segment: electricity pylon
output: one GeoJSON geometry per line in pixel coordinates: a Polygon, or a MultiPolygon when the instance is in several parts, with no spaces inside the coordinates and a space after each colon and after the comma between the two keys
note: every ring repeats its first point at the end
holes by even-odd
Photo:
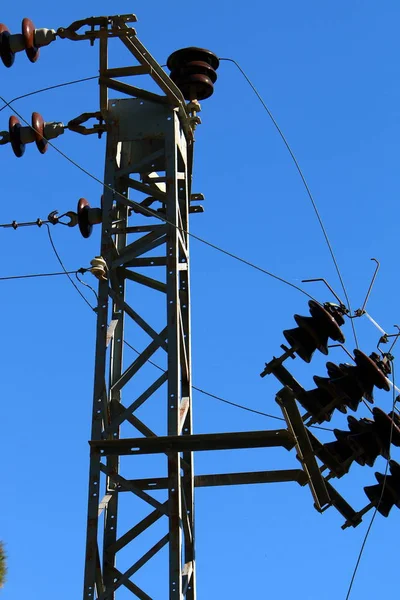
{"type": "MultiPolygon", "coordinates": [[[[101,224],[100,254],[93,260],[91,272],[98,277],[97,331],[90,454],[84,600],[115,600],[123,589],[143,600],[152,598],[131,578],[164,548],[168,548],[169,591],[161,596],[170,600],[196,600],[196,580],[194,502],[194,487],[264,483],[293,481],[310,487],[316,508],[321,512],[332,505],[346,518],[345,526],[356,526],[368,509],[380,505],[381,475],[376,486],[366,488],[371,503],[357,514],[327,480],[347,472],[352,461],[372,463],[378,454],[386,455],[391,442],[400,445],[400,425],[396,436],[385,439],[391,415],[376,413],[376,422],[349,423],[350,432],[339,432],[337,442],[321,445],[304,423],[322,422],[346,405],[355,409],[363,396],[371,397],[373,385],[387,390],[387,359],[355,351],[356,366],[328,364],[329,379],[315,378],[317,389],[306,391],[282,364],[295,354],[308,363],[316,349],[328,355],[328,340],[345,342],[340,329],[345,311],[342,306],[310,301],[310,317],[295,316],[298,327],[283,332],[291,347],[282,346],[285,354],[268,362],[261,376],[273,374],[284,387],[276,396],[288,429],[228,433],[192,434],[192,368],[191,359],[189,213],[202,212],[202,207],[192,203],[202,198],[191,191],[194,131],[199,122],[200,101],[212,95],[219,60],[212,52],[198,48],[186,48],[173,53],[168,59],[169,77],[141,43],[130,24],[136,20],[134,15],[86,18],[59,30],[35,29],[29,18],[22,21],[22,34],[12,34],[0,23],[0,57],[7,68],[13,65],[15,54],[24,50],[32,63],[38,59],[40,49],[58,39],[100,41],[100,106],[97,112],[84,113],[66,124],[45,122],[39,113],[32,113],[32,125],[23,126],[15,116],[10,118],[8,132],[0,132],[0,145],[11,143],[15,156],[22,157],[26,144],[35,142],[42,155],[47,151],[48,141],[68,130],[85,135],[107,133],[103,194],[100,208],[92,208],[85,198],[79,200],[77,213],[68,212],[68,227],[78,224],[83,237],[89,237],[95,224],[101,224]],[[282,447],[288,450],[294,448],[302,469],[194,475],[193,452],[259,447],[282,447]],[[108,68],[109,38],[118,38],[136,60],[136,66],[108,68]],[[146,478],[131,477],[135,456],[158,455],[164,458],[164,477],[147,465],[146,478]],[[161,309],[141,307],[132,289],[132,282],[163,298],[161,309]],[[167,532],[146,550],[140,536],[164,520],[167,532]],[[151,509],[142,519],[127,509],[121,495],[132,495],[151,509]],[[148,75],[158,87],[158,94],[118,79],[148,75]],[[147,416],[139,418],[137,410],[150,405],[157,414],[157,427],[152,430],[147,416]],[[144,347],[131,362],[125,359],[123,345],[134,347],[145,339],[144,347]],[[145,366],[154,358],[164,366],[150,379],[145,366]],[[125,99],[109,99],[109,89],[130,96],[125,99]],[[128,567],[122,566],[121,553],[129,549],[128,567]],[[296,400],[309,412],[301,416],[296,400]],[[94,118],[99,122],[89,128],[84,123],[94,118]],[[131,425],[141,436],[131,438],[131,425]],[[165,494],[162,500],[152,492],[165,494]],[[316,457],[325,464],[321,469],[316,457]]],[[[391,480],[381,512],[386,516],[398,499],[399,467],[391,463],[391,480]]],[[[53,213],[49,214],[49,223],[63,222],[53,213]]]]}

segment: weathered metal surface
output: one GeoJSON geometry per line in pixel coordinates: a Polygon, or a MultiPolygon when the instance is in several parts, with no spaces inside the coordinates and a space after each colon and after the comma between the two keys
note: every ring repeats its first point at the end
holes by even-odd
{"type": "Polygon", "coordinates": [[[244,448],[282,447],[290,451],[295,445],[295,437],[286,430],[281,430],[255,431],[209,434],[176,435],[160,436],[149,438],[130,438],[118,440],[93,440],[89,442],[93,451],[105,456],[114,455],[131,455],[178,452],[191,451],[203,451],[237,449],[244,448]]]}
{"type": "Polygon", "coordinates": [[[109,102],[109,117],[116,124],[108,132],[105,177],[109,187],[104,189],[102,208],[102,237],[100,254],[107,263],[107,280],[99,283],[99,295],[92,436],[94,446],[102,441],[110,442],[115,450],[105,457],[92,448],[91,453],[84,600],[118,597],[118,590],[124,588],[141,598],[149,597],[130,578],[166,544],[169,548],[170,581],[168,597],[172,600],[182,600],[184,588],[186,600],[195,600],[193,497],[194,488],[192,450],[186,443],[182,460],[177,451],[168,454],[166,474],[169,501],[160,502],[128,480],[120,466],[121,425],[129,424],[148,439],[159,439],[156,434],[166,434],[188,439],[191,434],[191,395],[190,312],[188,263],[188,236],[177,232],[177,226],[188,229],[189,200],[191,175],[188,169],[187,143],[176,111],[164,105],[134,99],[109,102]],[[168,535],[123,573],[118,570],[118,551],[129,543],[134,543],[139,534],[163,516],[169,520],[168,535]],[[162,291],[165,298],[166,313],[165,325],[160,332],[130,304],[131,281],[145,287],[159,298],[162,291]],[[131,493],[153,508],[151,516],[132,526],[121,539],[117,538],[118,521],[121,516],[118,498],[121,492],[131,493]],[[161,197],[167,208],[165,217],[168,222],[147,226],[147,217],[138,211],[132,213],[133,228],[129,228],[130,210],[137,205],[128,198],[129,189],[135,189],[135,200],[139,193],[161,197]],[[128,385],[135,387],[135,379],[155,352],[161,349],[167,353],[167,368],[165,373],[157,373],[146,389],[124,403],[124,389],[128,385]],[[154,395],[163,390],[168,408],[164,431],[155,431],[134,412],[154,395]],[[137,357],[127,363],[122,352],[124,338],[129,342],[124,325],[126,317],[145,333],[147,341],[137,357]],[[163,266],[164,276],[157,279],[132,270],[134,266],[143,267],[163,266]],[[160,177],[154,174],[154,160],[168,183],[161,191],[160,177]],[[102,549],[96,549],[102,527],[104,531],[102,549]],[[101,472],[106,476],[105,489],[99,490],[101,472]],[[161,255],[153,258],[147,254],[158,247],[161,255]],[[101,559],[101,570],[96,562],[99,550],[101,559]],[[130,178],[139,172],[141,182],[130,178]],[[155,153],[152,138],[158,146],[155,153]],[[179,267],[184,259],[185,269],[179,267]]]}
{"type": "Polygon", "coordinates": [[[329,495],[327,491],[324,479],[317,464],[313,449],[309,439],[307,430],[305,427],[297,406],[294,393],[290,388],[285,387],[277,394],[276,399],[281,408],[289,429],[296,441],[296,445],[297,455],[308,477],[308,483],[317,507],[321,510],[326,506],[331,504],[329,495]]]}
{"type": "MultiPolygon", "coordinates": [[[[194,480],[195,487],[210,487],[232,485],[244,485],[266,483],[291,482],[296,482],[302,486],[306,485],[308,482],[307,474],[301,469],[290,469],[288,470],[258,471],[254,472],[232,473],[213,474],[195,475],[194,480]]],[[[147,479],[136,479],[130,481],[136,486],[143,490],[155,490],[166,489],[168,485],[168,478],[149,478],[147,479]]]]}

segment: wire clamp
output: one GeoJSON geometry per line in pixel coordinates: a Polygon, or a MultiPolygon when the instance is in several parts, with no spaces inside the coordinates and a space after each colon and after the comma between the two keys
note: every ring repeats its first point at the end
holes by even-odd
{"type": "Polygon", "coordinates": [[[106,131],[106,126],[103,122],[101,112],[88,112],[82,114],[68,122],[67,127],[69,130],[84,135],[88,135],[97,133],[100,139],[102,133],[106,131]],[[93,118],[98,120],[100,124],[96,124],[89,128],[84,126],[82,124],[93,118]]]}
{"type": "Polygon", "coordinates": [[[131,14],[125,15],[104,16],[96,17],[91,17],[84,19],[75,21],[66,28],[58,28],[56,34],[62,39],[68,39],[73,41],[90,40],[92,46],[95,40],[103,36],[103,32],[107,31],[107,37],[120,37],[129,33],[129,35],[136,34],[136,32],[131,26],[121,30],[118,26],[121,22],[125,25],[137,21],[136,15],[131,14]],[[87,26],[91,29],[78,34],[77,31],[87,26]]]}
{"type": "MultiPolygon", "coordinates": [[[[59,215],[57,210],[50,212],[48,218],[48,222],[54,225],[59,224],[70,227],[75,227],[78,223],[78,216],[75,212],[71,211],[66,212],[61,215],[59,215]],[[67,222],[62,221],[60,220],[65,217],[69,218],[67,222]]],[[[43,221],[39,226],[44,223],[43,221]]]]}

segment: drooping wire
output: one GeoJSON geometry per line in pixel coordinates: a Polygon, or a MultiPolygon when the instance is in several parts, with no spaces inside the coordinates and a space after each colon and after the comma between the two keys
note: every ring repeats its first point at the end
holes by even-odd
{"type": "Polygon", "coordinates": [[[367,541],[384,494],[388,473],[393,434],[395,414],[395,409],[397,401],[395,390],[395,370],[393,361],[391,361],[392,372],[393,392],[392,414],[389,441],[389,446],[388,459],[387,459],[381,493],[377,504],[375,508],[365,535],[359,552],[348,589],[345,600],[349,600],[355,579],[367,541]]]}
{"type": "MultiPolygon", "coordinates": [[[[129,199],[130,203],[140,208],[141,211],[155,217],[204,244],[248,266],[265,274],[270,277],[283,283],[299,291],[309,298],[316,301],[314,297],[300,287],[285,279],[235,254],[192,233],[185,230],[177,225],[172,223],[162,215],[153,211],[133,200],[129,199]]],[[[121,193],[116,190],[94,175],[70,157],[49,140],[45,141],[60,155],[82,172],[105,188],[112,192],[115,196],[119,196],[126,202],[127,198],[121,193]]],[[[15,113],[26,125],[34,130],[29,122],[6,100],[0,96],[0,100],[11,109],[15,112],[15,113]]]]}
{"type": "MultiPolygon", "coordinates": [[[[206,391],[192,384],[193,389],[207,396],[237,408],[256,414],[277,420],[282,421],[286,420],[282,417],[263,412],[225,399],[219,396],[206,391]]],[[[148,359],[147,362],[161,371],[165,373],[165,369],[164,369],[156,363],[150,359],[148,359]]],[[[133,350],[136,354],[140,355],[140,352],[129,343],[125,340],[123,340],[126,345],[133,350]]],[[[312,427],[322,430],[329,431],[333,431],[333,429],[314,425],[312,427]]]]}
{"type": "MultiPolygon", "coordinates": [[[[232,62],[237,68],[243,76],[259,100],[271,120],[287,149],[299,174],[315,213],[327,245],[347,302],[347,307],[352,315],[351,305],[349,298],[340,269],[325,227],[313,196],[304,174],[294,153],[282,130],[262,97],[250,79],[237,61],[231,58],[219,58],[219,60],[232,62]]],[[[351,318],[351,324],[356,345],[358,349],[358,343],[355,326],[351,318]]]]}
{"type": "MultiPolygon", "coordinates": [[[[267,417],[278,420],[282,421],[286,420],[282,417],[266,413],[229,401],[195,386],[196,385],[192,385],[193,389],[205,395],[218,400],[229,405],[260,415],[267,417]]],[[[147,362],[162,372],[167,372],[162,367],[150,359],[147,359],[147,362]]],[[[125,340],[123,340],[126,346],[133,350],[136,354],[140,355],[140,352],[133,346],[125,340]]]]}
{"type": "MultiPolygon", "coordinates": [[[[94,288],[84,281],[79,277],[79,271],[75,273],[75,276],[77,280],[78,280],[80,284],[86,287],[91,290],[94,295],[96,299],[96,306],[98,303],[98,295],[94,288]]],[[[95,310],[94,308],[93,310],[95,310]]]]}
{"type": "MultiPolygon", "coordinates": [[[[229,405],[257,414],[277,420],[284,421],[284,418],[266,413],[229,401],[195,386],[193,384],[192,388],[207,396],[211,397],[229,405]]],[[[95,312],[96,308],[92,306],[76,285],[75,283],[69,275],[70,273],[77,275],[79,271],[66,272],[66,271],[62,260],[54,244],[49,226],[47,225],[50,242],[57,259],[64,270],[62,274],[68,275],[68,278],[81,297],[91,309],[95,312]]],[[[156,368],[164,372],[166,371],[156,363],[150,359],[147,359],[147,362],[156,368]]],[[[137,354],[141,353],[124,339],[123,342],[137,354]]],[[[95,294],[97,299],[97,295],[93,288],[81,280],[77,277],[79,281],[91,289],[95,294]]],[[[331,429],[314,426],[317,428],[332,431],[331,429]]]]}
{"type": "MultiPolygon", "coordinates": [[[[196,386],[192,385],[192,388],[201,393],[224,403],[252,413],[256,414],[277,420],[284,421],[286,420],[282,417],[281,417],[253,409],[225,399],[200,388],[196,386]]],[[[54,244],[49,226],[47,224],[49,239],[53,250],[60,264],[64,270],[62,274],[67,275],[69,280],[82,298],[86,303],[95,313],[97,307],[93,307],[82,293],[69,275],[74,273],[77,277],[78,271],[67,272],[65,268],[62,260],[54,244]]],[[[147,362],[156,368],[164,372],[166,371],[156,363],[150,359],[147,359],[147,362]]],[[[123,342],[137,354],[141,353],[124,339],[123,342]]],[[[312,426],[315,428],[323,430],[332,431],[332,429],[319,426],[312,426]]],[[[95,294],[97,299],[97,294],[89,285],[78,279],[82,283],[91,289],[95,294]]]]}
{"type": "MultiPolygon", "coordinates": [[[[70,81],[50,86],[29,92],[25,94],[13,98],[10,102],[14,102],[21,99],[44,92],[59,88],[84,82],[96,79],[98,79],[98,74],[97,76],[93,76],[70,81]]],[[[7,106],[6,105],[0,108],[0,112],[4,110],[7,106]]]]}
{"type": "Polygon", "coordinates": [[[70,275],[67,271],[53,241],[50,226],[46,224],[49,240],[55,255],[64,272],[76,290],[89,307],[94,311],[96,310],[87,299],[73,280],[70,275]]]}

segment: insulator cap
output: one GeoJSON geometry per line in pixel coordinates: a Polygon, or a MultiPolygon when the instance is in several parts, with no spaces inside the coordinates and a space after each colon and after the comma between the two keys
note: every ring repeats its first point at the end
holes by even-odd
{"type": "Polygon", "coordinates": [[[167,61],[167,66],[171,72],[170,77],[181,91],[185,99],[190,100],[202,100],[212,96],[214,89],[214,84],[217,79],[216,69],[218,69],[219,63],[218,57],[210,51],[202,48],[192,47],[182,49],[178,50],[171,54],[167,61]]]}
{"type": "Polygon", "coordinates": [[[14,115],[9,118],[9,135],[11,144],[14,154],[18,157],[22,157],[25,151],[25,145],[21,139],[21,125],[19,119],[14,115]]]}
{"type": "Polygon", "coordinates": [[[33,130],[35,135],[35,142],[38,149],[41,154],[43,154],[47,151],[48,147],[48,142],[45,138],[44,127],[45,125],[43,117],[37,112],[33,112],[31,121],[33,130]]]}
{"type": "MultiPolygon", "coordinates": [[[[297,398],[300,403],[316,422],[320,423],[330,420],[335,409],[346,414],[347,407],[356,412],[363,397],[373,404],[373,387],[389,391],[390,387],[388,381],[378,364],[364,353],[356,349],[354,353],[356,365],[342,364],[337,365],[331,362],[326,363],[328,377],[313,376],[317,388],[297,394],[297,398]]],[[[381,430],[391,421],[391,415],[387,415],[378,409],[373,409],[374,418],[381,430]]],[[[296,330],[289,330],[289,338],[294,337],[298,344],[308,339],[303,332],[296,330]]],[[[400,419],[394,417],[393,435],[394,443],[400,442],[400,431],[398,427],[400,419]]]]}
{"type": "Polygon", "coordinates": [[[35,45],[35,27],[32,21],[28,18],[23,18],[21,27],[25,45],[25,51],[28,58],[30,62],[35,63],[39,57],[39,49],[35,45]]]}
{"type": "Polygon", "coordinates": [[[88,201],[84,198],[80,198],[78,202],[77,208],[78,220],[78,224],[81,235],[85,238],[89,238],[91,234],[93,229],[93,225],[89,221],[89,215],[90,205],[88,201]]]}
{"type": "Polygon", "coordinates": [[[4,65],[9,68],[13,65],[15,58],[15,53],[11,50],[10,43],[10,33],[8,29],[4,24],[0,23],[0,57],[4,65]]]}
{"type": "Polygon", "coordinates": [[[283,333],[290,345],[295,348],[296,354],[306,362],[310,362],[314,352],[317,349],[324,354],[328,355],[328,349],[327,345],[329,339],[343,343],[345,339],[336,320],[322,305],[311,299],[308,303],[311,317],[306,317],[299,315],[293,315],[298,327],[290,330],[285,330],[283,333]]]}
{"type": "Polygon", "coordinates": [[[340,476],[348,471],[354,461],[363,466],[367,465],[372,467],[379,454],[388,460],[390,456],[390,444],[392,443],[396,446],[400,446],[400,430],[396,421],[391,414],[387,414],[376,407],[373,411],[373,419],[363,418],[358,420],[352,416],[348,417],[349,431],[334,429],[334,433],[337,441],[324,444],[320,453],[320,458],[336,475],[340,476]]]}
{"type": "Polygon", "coordinates": [[[386,517],[389,515],[391,509],[394,505],[400,508],[400,465],[396,462],[390,459],[389,463],[390,475],[383,475],[382,473],[376,472],[375,474],[378,484],[376,485],[364,487],[364,490],[371,503],[375,505],[379,513],[386,517]]]}

